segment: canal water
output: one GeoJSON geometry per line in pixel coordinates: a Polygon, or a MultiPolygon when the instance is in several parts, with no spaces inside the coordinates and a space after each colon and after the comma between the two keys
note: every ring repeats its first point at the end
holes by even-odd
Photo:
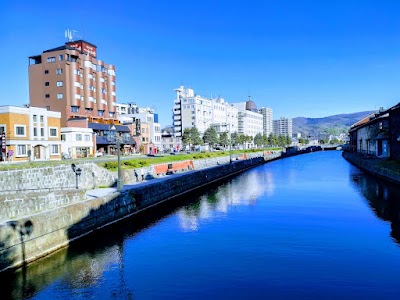
{"type": "Polygon", "coordinates": [[[147,214],[124,221],[74,244],[68,249],[60,251],[25,268],[1,278],[1,295],[19,299],[234,299],[385,299],[398,298],[400,294],[399,276],[400,264],[400,191],[398,187],[364,174],[344,160],[339,151],[326,151],[292,157],[265,164],[211,188],[179,199],[147,214]]]}

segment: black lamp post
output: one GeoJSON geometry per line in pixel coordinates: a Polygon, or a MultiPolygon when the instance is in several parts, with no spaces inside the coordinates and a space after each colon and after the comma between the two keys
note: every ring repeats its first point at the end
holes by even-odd
{"type": "Polygon", "coordinates": [[[123,189],[122,178],[122,174],[120,160],[120,147],[123,142],[127,142],[131,138],[126,136],[125,137],[119,136],[117,136],[117,130],[114,124],[111,124],[109,128],[109,134],[107,138],[110,143],[114,143],[117,147],[118,167],[117,189],[117,191],[121,191],[123,189]]]}
{"type": "Polygon", "coordinates": [[[78,189],[78,178],[82,173],[82,172],[81,168],[76,168],[76,166],[73,162],[71,166],[72,168],[72,169],[76,176],[76,189],[78,189]]]}

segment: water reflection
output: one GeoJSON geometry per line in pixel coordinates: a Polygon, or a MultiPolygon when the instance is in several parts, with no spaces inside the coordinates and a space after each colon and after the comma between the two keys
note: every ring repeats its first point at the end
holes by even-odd
{"type": "Polygon", "coordinates": [[[230,207],[255,205],[261,194],[267,193],[268,197],[272,195],[274,191],[273,177],[271,172],[262,173],[262,172],[251,171],[243,175],[238,177],[220,186],[213,190],[207,192],[198,198],[199,200],[182,208],[178,211],[178,215],[180,228],[184,231],[194,231],[198,230],[202,220],[208,220],[223,217],[228,213],[230,207]]]}
{"type": "Polygon", "coordinates": [[[351,173],[351,180],[358,188],[361,193],[366,199],[368,204],[376,215],[378,217],[383,220],[391,222],[391,236],[396,243],[400,244],[400,187],[384,180],[371,176],[360,171],[355,171],[351,173]]]}

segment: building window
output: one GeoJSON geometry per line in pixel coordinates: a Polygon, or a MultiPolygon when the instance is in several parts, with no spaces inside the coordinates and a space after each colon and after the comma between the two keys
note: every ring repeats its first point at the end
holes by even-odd
{"type": "Polygon", "coordinates": [[[0,134],[2,134],[6,132],[6,129],[5,125],[0,125],[0,134]]]}
{"type": "Polygon", "coordinates": [[[50,128],[49,131],[49,136],[52,137],[56,137],[58,136],[57,129],[58,128],[50,128]]]}
{"type": "Polygon", "coordinates": [[[37,137],[37,128],[33,128],[33,133],[34,137],[37,137]]]}
{"type": "Polygon", "coordinates": [[[60,53],[59,57],[59,61],[63,61],[63,57],[64,58],[62,53],[61,55],[60,53]]]}
{"type": "Polygon", "coordinates": [[[76,141],[82,141],[82,134],[76,134],[76,141]]]}
{"type": "Polygon", "coordinates": [[[85,135],[85,140],[86,142],[90,142],[90,135],[85,135]]]}
{"type": "Polygon", "coordinates": [[[25,156],[27,155],[26,146],[27,145],[17,145],[17,156],[25,156]]]}
{"type": "Polygon", "coordinates": [[[42,137],[44,137],[44,128],[40,128],[41,136],[42,137]]]}
{"type": "Polygon", "coordinates": [[[40,117],[40,122],[42,122],[43,124],[44,120],[44,116],[42,114],[40,117]]]}
{"type": "Polygon", "coordinates": [[[66,141],[66,139],[65,134],[61,134],[61,141],[66,141]]]}
{"type": "Polygon", "coordinates": [[[44,74],[48,74],[49,72],[49,70],[44,70],[44,74]]]}
{"type": "Polygon", "coordinates": [[[46,106],[46,109],[49,110],[50,110],[50,106],[46,106]]]}
{"type": "Polygon", "coordinates": [[[56,58],[54,57],[48,57],[47,60],[48,63],[54,63],[56,60],[56,58]]]}
{"type": "Polygon", "coordinates": [[[57,87],[62,87],[63,85],[63,81],[57,81],[57,87]]]}
{"type": "Polygon", "coordinates": [[[26,126],[24,125],[15,125],[15,135],[18,136],[23,136],[27,135],[25,133],[26,126]]]}
{"type": "Polygon", "coordinates": [[[93,110],[92,108],[85,108],[85,112],[91,114],[93,110]]]}
{"type": "Polygon", "coordinates": [[[63,73],[62,69],[57,69],[56,72],[57,75],[61,75],[63,73]]]}
{"type": "Polygon", "coordinates": [[[109,112],[109,117],[114,117],[115,113],[113,112],[109,112]]]}
{"type": "Polygon", "coordinates": [[[71,106],[71,112],[78,112],[79,111],[79,107],[77,106],[71,106]]]}
{"type": "Polygon", "coordinates": [[[53,154],[59,154],[59,146],[57,145],[51,145],[51,154],[55,155],[53,154]]]}
{"type": "Polygon", "coordinates": [[[37,122],[37,115],[33,115],[33,122],[37,122]]]}
{"type": "Polygon", "coordinates": [[[63,93],[58,93],[57,95],[57,99],[63,99],[63,93]]]}
{"type": "Polygon", "coordinates": [[[104,116],[104,110],[99,110],[98,112],[98,116],[104,116]]]}
{"type": "Polygon", "coordinates": [[[49,82],[45,82],[45,86],[49,86],[49,82]]]}
{"type": "Polygon", "coordinates": [[[45,94],[45,98],[50,98],[50,94],[45,94]]]}

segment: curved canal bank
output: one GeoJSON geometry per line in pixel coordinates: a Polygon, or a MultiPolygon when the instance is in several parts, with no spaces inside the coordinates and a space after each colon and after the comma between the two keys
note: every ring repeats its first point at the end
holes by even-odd
{"type": "MultiPolygon", "coordinates": [[[[210,167],[155,179],[139,184],[124,186],[124,190],[120,193],[116,192],[99,197],[92,197],[83,201],[71,200],[61,203],[61,206],[54,205],[53,201],[48,201],[49,209],[7,222],[0,225],[0,272],[21,266],[69,245],[69,243],[98,229],[143,211],[153,206],[194,190],[203,188],[209,184],[227,178],[264,163],[265,159],[261,156],[210,167]]],[[[81,192],[67,193],[69,198],[75,199],[81,192]]],[[[271,161],[277,157],[270,157],[271,161]]]]}
{"type": "Polygon", "coordinates": [[[357,153],[352,153],[345,150],[342,155],[349,162],[362,170],[367,172],[373,175],[378,176],[385,179],[397,184],[400,184],[400,165],[398,162],[385,159],[375,158],[368,158],[364,157],[357,153]]]}

